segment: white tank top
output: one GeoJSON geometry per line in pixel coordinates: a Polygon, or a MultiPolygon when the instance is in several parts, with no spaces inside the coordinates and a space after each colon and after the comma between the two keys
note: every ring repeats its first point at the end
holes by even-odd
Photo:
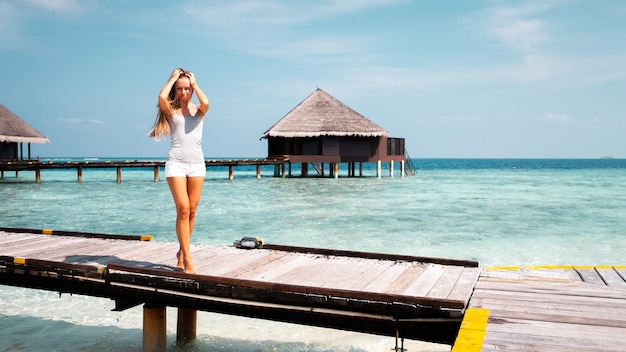
{"type": "Polygon", "coordinates": [[[205,163],[202,145],[203,119],[197,116],[185,116],[174,112],[169,120],[171,143],[167,156],[167,160],[188,163],[205,163]]]}

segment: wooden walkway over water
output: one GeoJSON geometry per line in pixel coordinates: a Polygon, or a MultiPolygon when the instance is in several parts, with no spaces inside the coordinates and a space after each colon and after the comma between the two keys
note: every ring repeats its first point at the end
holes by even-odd
{"type": "Polygon", "coordinates": [[[118,311],[144,303],[144,347],[154,330],[146,327],[145,317],[155,307],[167,306],[208,311],[448,344],[455,351],[623,351],[626,343],[626,267],[562,267],[480,268],[476,262],[470,261],[296,247],[265,244],[262,249],[242,249],[231,246],[192,245],[197,274],[186,274],[174,271],[177,244],[149,241],[149,236],[119,236],[36,230],[0,228],[0,284],[112,298],[118,311]]]}
{"type": "MultiPolygon", "coordinates": [[[[37,160],[28,160],[24,161],[0,161],[0,179],[4,179],[6,172],[15,172],[16,176],[21,171],[34,171],[36,183],[41,183],[41,170],[64,169],[75,169],[77,172],[77,182],[83,182],[83,169],[116,169],[116,179],[118,183],[122,182],[122,169],[135,168],[144,168],[153,169],[155,182],[159,181],[159,170],[165,167],[165,160],[127,160],[65,161],[61,162],[49,161],[42,162],[37,160]]],[[[232,180],[234,176],[234,167],[247,166],[256,166],[256,178],[261,178],[261,166],[268,165],[275,166],[274,175],[285,175],[285,164],[289,160],[285,158],[266,158],[264,159],[217,159],[205,160],[206,167],[228,167],[228,177],[232,180]]]]}

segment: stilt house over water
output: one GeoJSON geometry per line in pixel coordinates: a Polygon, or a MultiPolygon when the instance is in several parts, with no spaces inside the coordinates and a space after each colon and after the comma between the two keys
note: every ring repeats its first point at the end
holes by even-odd
{"type": "Polygon", "coordinates": [[[24,160],[23,148],[23,144],[27,142],[28,148],[27,160],[31,160],[31,156],[30,143],[50,143],[50,141],[43,135],[0,103],[0,160],[24,160]]]}
{"type": "Polygon", "coordinates": [[[407,159],[404,138],[390,138],[386,130],[341,102],[320,88],[317,89],[263,134],[260,139],[268,139],[268,158],[286,158],[291,173],[291,163],[302,163],[302,176],[308,176],[308,165],[312,164],[318,175],[325,176],[324,163],[329,163],[329,176],[337,176],[338,164],[344,162],[348,163],[348,176],[355,176],[355,164],[360,163],[360,173],[362,173],[362,162],[378,162],[380,167],[380,162],[389,162],[392,171],[394,162],[400,162],[404,173],[404,163],[407,159]]]}

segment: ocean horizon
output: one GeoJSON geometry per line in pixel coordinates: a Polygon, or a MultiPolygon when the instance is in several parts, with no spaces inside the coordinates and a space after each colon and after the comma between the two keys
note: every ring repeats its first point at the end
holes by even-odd
{"type": "MultiPolygon", "coordinates": [[[[412,158],[416,171],[415,176],[402,176],[396,162],[393,178],[384,162],[381,177],[376,177],[376,163],[364,163],[364,177],[348,177],[344,164],[340,164],[339,178],[302,177],[273,177],[273,166],[262,166],[261,179],[257,179],[255,167],[234,167],[234,180],[229,181],[227,167],[208,167],[192,243],[227,245],[244,236],[262,237],[268,243],[445,258],[475,260],[482,266],[583,265],[626,265],[626,159],[605,158],[592,159],[516,159],[412,158]]],[[[17,178],[9,171],[0,182],[0,226],[123,234],[150,234],[157,241],[176,242],[174,227],[175,211],[164,175],[159,182],[153,182],[153,169],[123,169],[123,181],[117,184],[115,171],[110,169],[84,169],[81,183],[77,182],[75,169],[41,170],[41,183],[35,183],[34,172],[21,171],[17,178]]],[[[0,350],[88,350],[92,351],[141,350],[141,307],[123,312],[111,312],[112,301],[11,287],[0,285],[0,350]]],[[[201,312],[199,316],[198,341],[184,350],[275,351],[376,351],[392,349],[394,340],[389,338],[201,312]]],[[[450,351],[448,346],[409,341],[409,351],[450,351]]],[[[130,160],[164,160],[160,158],[45,158],[41,161],[130,160]]],[[[174,352],[175,321],[175,316],[168,321],[168,348],[174,352]]],[[[299,164],[293,164],[292,173],[299,176],[299,164]]]]}

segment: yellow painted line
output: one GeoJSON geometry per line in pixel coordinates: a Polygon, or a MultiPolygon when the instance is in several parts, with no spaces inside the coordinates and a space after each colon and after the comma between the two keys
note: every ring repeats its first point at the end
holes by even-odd
{"type": "Polygon", "coordinates": [[[15,264],[22,264],[22,265],[26,264],[26,259],[24,258],[19,258],[15,257],[13,261],[14,261],[15,264]]]}
{"type": "Polygon", "coordinates": [[[454,344],[450,352],[478,352],[481,350],[486,333],[486,329],[488,322],[489,313],[490,311],[486,309],[474,308],[468,308],[465,313],[460,329],[454,344]]]}
{"type": "Polygon", "coordinates": [[[604,265],[602,266],[596,266],[595,269],[600,270],[613,270],[613,267],[611,266],[604,265]]]}
{"type": "Polygon", "coordinates": [[[153,240],[153,236],[149,235],[141,235],[140,237],[140,241],[151,241],[153,240]]]}
{"type": "Polygon", "coordinates": [[[573,266],[574,269],[587,270],[593,270],[594,268],[594,266],[573,266]]]}
{"type": "Polygon", "coordinates": [[[626,265],[617,265],[612,267],[615,269],[626,269],[626,265]]]}
{"type": "Polygon", "coordinates": [[[51,229],[42,229],[42,234],[51,235],[53,234],[53,230],[51,229]]]}

